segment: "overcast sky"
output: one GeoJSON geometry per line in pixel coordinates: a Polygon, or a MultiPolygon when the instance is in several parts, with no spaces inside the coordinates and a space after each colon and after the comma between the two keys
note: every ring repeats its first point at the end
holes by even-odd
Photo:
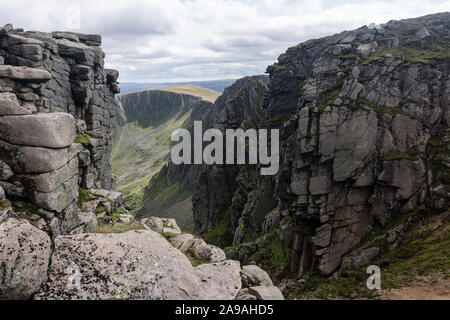
{"type": "Polygon", "coordinates": [[[259,1],[243,0],[172,0],[146,1],[82,0],[75,1],[47,0],[34,1],[24,0],[0,0],[0,24],[13,23],[15,27],[43,31],[70,30],[80,32],[102,34],[107,67],[120,70],[120,82],[157,82],[226,79],[264,73],[267,65],[271,64],[289,47],[310,39],[360,27],[373,22],[383,23],[393,19],[409,18],[450,10],[450,0],[375,0],[371,1],[353,0],[263,0],[259,1]]]}

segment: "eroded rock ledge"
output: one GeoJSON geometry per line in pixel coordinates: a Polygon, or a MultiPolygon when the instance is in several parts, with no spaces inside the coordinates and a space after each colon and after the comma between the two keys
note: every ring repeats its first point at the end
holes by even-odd
{"type": "MultiPolygon", "coordinates": [[[[79,189],[113,189],[114,185],[110,164],[110,154],[112,147],[112,129],[115,122],[115,93],[119,92],[117,71],[104,69],[104,53],[101,48],[101,36],[62,32],[46,33],[16,29],[9,24],[0,29],[0,185],[20,217],[27,219],[37,227],[54,236],[75,232],[82,232],[88,224],[85,215],[79,215],[78,201],[79,189]]],[[[122,203],[118,202],[112,204],[114,210],[122,203]]]]}
{"type": "Polygon", "coordinates": [[[3,269],[0,281],[0,299],[56,299],[121,300],[125,299],[140,300],[230,300],[234,299],[253,300],[284,299],[279,289],[275,287],[266,272],[256,266],[246,266],[242,268],[238,261],[226,260],[225,253],[219,248],[209,245],[191,235],[182,233],[174,220],[154,218],[146,219],[129,229],[136,229],[123,233],[97,234],[93,233],[59,236],[54,239],[53,249],[48,235],[25,220],[18,220],[8,207],[9,214],[4,223],[0,223],[0,259],[3,269]]]}

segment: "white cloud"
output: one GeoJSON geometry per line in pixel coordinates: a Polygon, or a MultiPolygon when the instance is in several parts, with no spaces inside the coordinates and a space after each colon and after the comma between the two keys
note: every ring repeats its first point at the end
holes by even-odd
{"type": "Polygon", "coordinates": [[[247,75],[264,73],[266,66],[271,63],[290,46],[306,40],[356,28],[372,22],[381,23],[394,19],[409,18],[444,11],[450,11],[450,0],[374,0],[370,1],[356,0],[339,1],[335,0],[266,0],[262,1],[240,0],[166,0],[162,1],[136,0],[127,1],[97,0],[66,1],[48,0],[35,1],[15,0],[0,0],[0,21],[30,30],[50,31],[67,29],[68,22],[67,9],[71,4],[79,6],[81,14],[81,32],[102,33],[107,65],[121,71],[121,81],[168,81],[235,78],[247,75]]]}

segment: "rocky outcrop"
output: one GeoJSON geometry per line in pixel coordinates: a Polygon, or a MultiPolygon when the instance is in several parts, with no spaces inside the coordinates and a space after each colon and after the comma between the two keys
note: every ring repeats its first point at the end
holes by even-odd
{"type": "MultiPolygon", "coordinates": [[[[194,166],[196,171],[194,176],[196,182],[194,190],[193,203],[195,230],[196,234],[204,234],[212,229],[220,222],[232,203],[230,211],[231,219],[231,228],[236,229],[245,203],[251,190],[256,182],[256,167],[247,166],[251,171],[240,174],[239,166],[225,165],[217,165],[194,166]]],[[[267,84],[269,80],[267,76],[255,76],[241,79],[225,90],[224,94],[217,100],[212,110],[208,113],[203,122],[204,130],[211,128],[217,128],[223,132],[227,129],[235,129],[242,128],[246,129],[264,127],[266,112],[264,108],[265,96],[268,90],[267,84]]],[[[227,243],[223,246],[231,245],[227,243]]],[[[176,170],[169,167],[170,170],[176,170]]]]}
{"type": "Polygon", "coordinates": [[[77,204],[79,188],[113,189],[114,185],[110,164],[110,152],[112,148],[112,128],[115,123],[115,105],[114,94],[118,92],[118,71],[104,69],[104,52],[100,49],[101,36],[63,32],[47,33],[15,29],[8,25],[0,30],[0,185],[19,213],[43,230],[56,235],[68,233],[80,226],[77,204]],[[27,204],[21,206],[16,203],[27,204]]]}
{"type": "Polygon", "coordinates": [[[1,265],[0,288],[0,299],[28,299],[39,290],[47,278],[47,273],[51,252],[51,243],[50,239],[46,233],[37,229],[26,221],[12,218],[2,223],[2,216],[0,213],[0,259],[1,265]]]}
{"type": "MultiPolygon", "coordinates": [[[[279,289],[273,286],[268,276],[264,271],[253,266],[245,266],[242,270],[239,261],[226,260],[224,253],[222,259],[205,261],[194,268],[183,246],[184,242],[180,237],[192,239],[191,235],[179,235],[170,239],[171,244],[164,236],[168,234],[160,230],[161,234],[153,231],[148,226],[147,230],[139,230],[118,234],[91,234],[60,236],[55,239],[55,246],[49,269],[49,277],[46,283],[34,297],[38,299],[136,300],[229,300],[238,299],[265,300],[284,299],[279,289]],[[244,283],[246,289],[241,290],[244,283]]],[[[154,216],[143,221],[153,228],[158,230],[159,219],[154,216]]],[[[174,230],[179,229],[175,222],[170,221],[174,230]]],[[[194,252],[201,253],[197,246],[194,252]]]]}
{"type": "Polygon", "coordinates": [[[172,300],[189,299],[230,299],[235,297],[241,287],[239,272],[240,268],[239,263],[230,261],[211,265],[204,265],[194,268],[184,254],[171,246],[167,240],[157,233],[147,230],[141,230],[122,234],[100,235],[95,234],[58,237],[55,241],[55,250],[50,267],[48,286],[38,297],[42,299],[99,299],[103,300],[118,299],[172,300]]]}
{"type": "MultiPolygon", "coordinates": [[[[439,211],[448,208],[450,196],[448,184],[449,94],[450,59],[448,52],[449,13],[444,13],[411,20],[393,21],[381,26],[370,26],[299,44],[280,56],[278,63],[269,67],[270,81],[244,78],[225,91],[210,115],[209,127],[225,128],[279,128],[281,144],[280,170],[274,178],[261,177],[252,166],[203,167],[198,176],[193,197],[194,217],[196,232],[203,235],[228,233],[220,245],[234,247],[228,254],[246,263],[252,257],[265,257],[258,254],[267,236],[275,233],[289,253],[288,264],[279,264],[277,277],[305,277],[317,273],[329,275],[338,270],[344,260],[350,265],[368,263],[377,255],[374,249],[364,251],[361,257],[345,259],[372,230],[386,227],[393,219],[421,210],[439,211]]],[[[256,261],[263,266],[265,261],[256,261]]]]}

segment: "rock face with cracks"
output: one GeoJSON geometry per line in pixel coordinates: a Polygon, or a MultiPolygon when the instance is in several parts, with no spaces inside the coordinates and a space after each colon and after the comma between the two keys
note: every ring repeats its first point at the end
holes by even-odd
{"type": "Polygon", "coordinates": [[[83,222],[78,217],[78,203],[79,189],[114,189],[114,181],[111,173],[110,154],[112,147],[112,130],[115,123],[116,106],[115,93],[119,92],[117,71],[104,69],[104,53],[101,48],[101,36],[64,32],[47,33],[15,29],[10,25],[0,28],[0,185],[8,198],[14,198],[13,205],[19,215],[53,236],[82,231],[83,222]]]}
{"type": "MultiPolygon", "coordinates": [[[[195,232],[215,241],[224,247],[232,246],[227,255],[247,264],[258,258],[257,264],[272,267],[278,279],[285,277],[305,278],[317,272],[327,277],[339,269],[345,259],[373,230],[385,228],[391,223],[419,210],[440,211],[448,208],[450,196],[448,179],[449,161],[448,148],[450,115],[449,12],[413,19],[390,22],[380,26],[367,26],[299,44],[280,55],[278,62],[268,68],[269,77],[251,77],[242,79],[226,90],[206,117],[204,128],[231,129],[280,129],[280,169],[274,177],[259,176],[259,166],[204,166],[197,170],[193,201],[195,232]],[[280,260],[268,259],[274,249],[279,248],[280,260]],[[268,244],[267,237],[275,241],[268,244]]],[[[372,252],[359,259],[368,263],[378,254],[372,252]]]]}
{"type": "Polygon", "coordinates": [[[102,235],[96,234],[89,234],[58,237],[55,241],[55,252],[52,257],[47,288],[37,296],[41,299],[138,299],[163,300],[198,299],[233,299],[241,288],[240,263],[233,261],[225,261],[220,263],[204,265],[194,268],[183,253],[170,245],[166,239],[157,233],[149,230],[142,230],[119,234],[102,235]]]}

